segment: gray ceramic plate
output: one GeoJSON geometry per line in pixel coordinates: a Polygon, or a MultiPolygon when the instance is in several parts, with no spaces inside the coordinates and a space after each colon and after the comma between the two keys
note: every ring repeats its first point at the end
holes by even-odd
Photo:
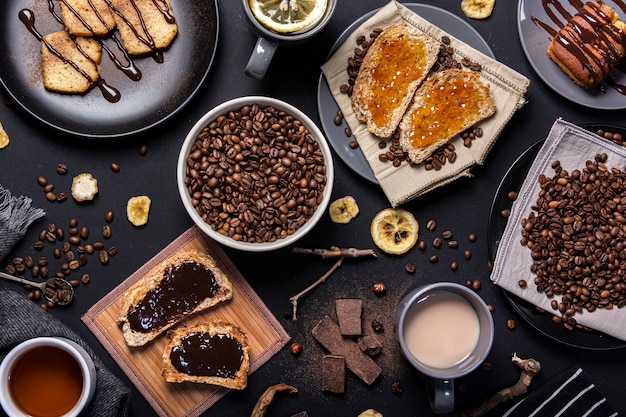
{"type": "MultiPolygon", "coordinates": [[[[519,35],[523,49],[532,67],[542,80],[557,93],[563,97],[577,104],[591,108],[609,110],[622,109],[626,108],[626,96],[603,81],[604,94],[599,87],[586,90],[576,85],[570,79],[547,55],[546,51],[551,39],[549,33],[539,25],[533,22],[534,18],[556,30],[560,28],[549,18],[544,9],[542,1],[534,0],[520,0],[518,6],[518,27],[519,35]]],[[[610,75],[617,84],[626,85],[626,74],[618,70],[614,70],[610,75]]],[[[573,15],[576,13],[576,9],[567,1],[560,1],[559,4],[573,15]]],[[[608,5],[614,6],[612,0],[605,0],[608,5]]],[[[557,16],[561,16],[558,11],[552,11],[557,16]]]]}
{"type": "MultiPolygon", "coordinates": [[[[333,121],[338,109],[323,73],[319,79],[318,92],[318,109],[323,129],[333,149],[346,164],[360,176],[374,183],[377,181],[363,153],[358,149],[353,149],[349,147],[350,138],[346,137],[344,130],[348,125],[344,122],[339,126],[335,125],[333,121]]],[[[450,12],[431,5],[412,3],[406,3],[405,6],[425,19],[448,33],[452,36],[461,40],[481,52],[493,58],[494,56],[488,45],[478,32],[464,20],[450,12]]],[[[350,25],[342,34],[333,46],[327,59],[343,44],[353,31],[379,10],[377,9],[366,14],[350,25]]]]}
{"type": "MultiPolygon", "coordinates": [[[[218,12],[216,0],[202,0],[198,1],[178,0],[171,1],[178,26],[178,35],[164,55],[164,63],[158,63],[150,57],[137,58],[133,61],[142,73],[142,79],[136,82],[131,80],[118,69],[104,52],[102,59],[102,77],[107,83],[120,91],[121,99],[116,103],[108,102],[97,87],[84,95],[66,95],[49,92],[44,89],[41,79],[40,59],[40,44],[21,22],[18,17],[19,11],[24,8],[31,9],[35,15],[35,27],[43,35],[63,28],[48,11],[46,2],[37,0],[0,1],[0,49],[2,56],[0,63],[0,81],[12,99],[30,115],[48,125],[72,135],[100,139],[123,137],[151,128],[165,121],[183,107],[196,93],[204,81],[212,64],[218,40],[218,12]]],[[[111,40],[105,40],[106,44],[117,50],[111,40]]]]}

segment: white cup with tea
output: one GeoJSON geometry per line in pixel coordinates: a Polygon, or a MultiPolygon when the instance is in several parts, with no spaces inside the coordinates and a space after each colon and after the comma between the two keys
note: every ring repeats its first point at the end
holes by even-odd
{"type": "Polygon", "coordinates": [[[258,79],[263,79],[279,44],[294,47],[308,40],[321,31],[332,17],[337,0],[243,0],[243,9],[252,27],[258,38],[244,72],[249,76],[258,79]]]}
{"type": "Polygon", "coordinates": [[[432,411],[438,414],[449,413],[454,410],[454,380],[470,373],[484,362],[492,346],[494,335],[494,326],[491,313],[483,300],[472,290],[462,285],[449,282],[440,282],[417,288],[407,293],[401,300],[396,310],[394,321],[394,327],[402,353],[408,362],[427,377],[429,388],[429,400],[432,411]]]}
{"type": "Polygon", "coordinates": [[[96,386],[96,370],[92,359],[82,347],[69,339],[58,337],[37,337],[23,342],[14,347],[0,363],[0,404],[9,417],[37,417],[78,416],[90,402],[94,394],[96,386]]]}

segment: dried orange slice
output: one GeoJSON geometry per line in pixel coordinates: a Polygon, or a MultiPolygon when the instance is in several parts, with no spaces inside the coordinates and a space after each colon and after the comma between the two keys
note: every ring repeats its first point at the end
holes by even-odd
{"type": "Polygon", "coordinates": [[[371,236],[376,246],[387,253],[397,255],[404,254],[414,246],[418,238],[419,224],[413,215],[409,211],[398,208],[386,208],[375,215],[372,221],[370,229],[371,236]]]}
{"type": "Polygon", "coordinates": [[[248,0],[253,15],[262,25],[269,29],[279,33],[294,33],[305,29],[316,24],[323,17],[327,7],[328,0],[248,0]]]}

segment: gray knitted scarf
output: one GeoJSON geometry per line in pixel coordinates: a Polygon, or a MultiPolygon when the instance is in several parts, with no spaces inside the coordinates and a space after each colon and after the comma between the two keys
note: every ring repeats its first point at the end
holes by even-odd
{"type": "Polygon", "coordinates": [[[31,199],[25,196],[15,197],[11,195],[10,191],[0,186],[0,263],[19,240],[23,238],[27,230],[31,223],[45,215],[45,210],[33,207],[31,199]]]}

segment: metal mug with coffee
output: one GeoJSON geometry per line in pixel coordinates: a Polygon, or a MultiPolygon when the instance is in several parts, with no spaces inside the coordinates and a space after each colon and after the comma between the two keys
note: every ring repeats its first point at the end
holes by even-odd
{"type": "Polygon", "coordinates": [[[309,0],[308,3],[313,3],[323,4],[323,8],[315,18],[300,25],[283,25],[279,24],[270,26],[267,22],[271,20],[270,18],[263,20],[259,13],[259,6],[291,8],[304,6],[298,4],[303,0],[242,0],[245,14],[258,38],[245,69],[246,75],[258,79],[263,79],[279,44],[287,46],[296,46],[308,40],[321,31],[332,17],[337,0],[309,0]]]}
{"type": "Polygon", "coordinates": [[[394,327],[402,354],[411,365],[426,376],[429,386],[429,398],[431,409],[437,414],[453,412],[454,407],[454,380],[470,373],[484,362],[492,346],[494,335],[494,326],[491,313],[483,300],[472,290],[462,285],[449,282],[440,282],[417,288],[407,293],[401,300],[396,310],[394,321],[394,327]]]}

